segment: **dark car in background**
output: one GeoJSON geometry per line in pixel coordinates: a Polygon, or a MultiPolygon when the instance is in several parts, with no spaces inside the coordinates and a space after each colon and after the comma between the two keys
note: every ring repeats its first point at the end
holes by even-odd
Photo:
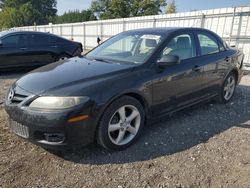
{"type": "Polygon", "coordinates": [[[17,31],[6,31],[4,32],[0,32],[0,70],[4,69],[8,69],[16,67],[29,67],[40,66],[48,64],[59,60],[76,56],[80,56],[82,51],[82,47],[81,43],[76,42],[68,40],[58,36],[52,34],[39,32],[17,31]]]}
{"type": "Polygon", "coordinates": [[[144,29],[124,32],[108,40],[81,58],[73,58],[48,65],[33,71],[19,79],[10,88],[5,104],[5,108],[10,118],[10,128],[18,135],[44,147],[58,147],[86,145],[96,140],[101,146],[113,150],[119,150],[124,149],[133,143],[141,133],[146,120],[158,118],[198,103],[212,99],[216,99],[221,103],[227,103],[232,99],[237,85],[240,81],[243,73],[242,67],[244,55],[241,51],[228,47],[218,35],[208,30],[195,28],[155,28],[153,29],[144,29]]]}

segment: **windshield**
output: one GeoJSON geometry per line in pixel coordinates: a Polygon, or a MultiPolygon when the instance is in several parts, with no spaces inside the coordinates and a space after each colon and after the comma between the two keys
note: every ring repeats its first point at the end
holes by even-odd
{"type": "Polygon", "coordinates": [[[109,61],[114,61],[120,63],[142,64],[146,62],[146,61],[151,55],[161,42],[163,37],[161,35],[147,34],[139,34],[123,33],[114,37],[102,44],[92,51],[87,54],[86,58],[98,60],[109,61]]]}

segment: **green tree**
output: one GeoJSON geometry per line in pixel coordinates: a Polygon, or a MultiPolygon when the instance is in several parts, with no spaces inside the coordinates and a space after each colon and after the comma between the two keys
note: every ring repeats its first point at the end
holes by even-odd
{"type": "Polygon", "coordinates": [[[49,20],[56,15],[57,10],[56,8],[56,4],[57,4],[56,0],[0,0],[0,9],[2,10],[0,13],[0,27],[16,27],[20,26],[33,25],[34,23],[39,24],[48,24],[49,20]]]}
{"type": "Polygon", "coordinates": [[[21,16],[20,12],[18,11],[14,8],[6,8],[4,11],[0,12],[0,28],[10,28],[16,25],[17,26],[23,25],[22,24],[22,22],[20,18],[21,16]]]}
{"type": "Polygon", "coordinates": [[[166,14],[176,13],[176,5],[175,0],[172,1],[172,2],[168,4],[166,11],[166,14]]]}
{"type": "Polygon", "coordinates": [[[125,18],[127,17],[140,16],[153,15],[158,14],[161,12],[162,8],[166,6],[167,4],[165,0],[129,0],[125,1],[121,0],[93,0],[91,6],[91,10],[101,19],[125,18]]]}
{"type": "Polygon", "coordinates": [[[52,22],[56,24],[67,23],[83,22],[85,21],[96,20],[96,18],[91,10],[82,10],[84,11],[79,12],[81,11],[71,11],[67,12],[60,16],[57,16],[52,19],[52,22]]]}

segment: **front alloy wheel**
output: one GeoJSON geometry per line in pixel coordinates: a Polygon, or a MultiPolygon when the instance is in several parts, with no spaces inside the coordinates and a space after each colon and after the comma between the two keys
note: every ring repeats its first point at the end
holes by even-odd
{"type": "Polygon", "coordinates": [[[97,136],[97,140],[100,145],[108,149],[113,150],[120,150],[126,148],[134,142],[139,135],[142,129],[144,122],[145,117],[143,108],[139,101],[129,96],[125,96],[113,102],[105,111],[100,123],[97,136]]]}
{"type": "Polygon", "coordinates": [[[139,129],[140,128],[141,120],[140,114],[138,110],[135,106],[131,105],[125,105],[118,109],[113,115],[109,123],[108,131],[109,137],[113,144],[120,145],[125,145],[129,143],[136,136],[139,129]]]}

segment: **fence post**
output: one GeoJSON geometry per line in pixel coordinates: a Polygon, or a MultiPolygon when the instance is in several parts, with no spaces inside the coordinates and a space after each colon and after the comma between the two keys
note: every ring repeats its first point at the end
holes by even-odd
{"type": "Polygon", "coordinates": [[[54,34],[54,28],[52,24],[51,27],[51,33],[54,34]]]}
{"type": "Polygon", "coordinates": [[[153,27],[156,28],[156,18],[154,17],[153,23],[153,27]]]}
{"type": "Polygon", "coordinates": [[[242,23],[242,13],[240,13],[239,23],[238,28],[237,35],[236,44],[238,48],[239,42],[239,38],[241,33],[242,23]]]}
{"type": "Polygon", "coordinates": [[[123,26],[123,31],[126,31],[126,22],[124,18],[123,17],[122,28],[123,26]]]}
{"type": "Polygon", "coordinates": [[[60,35],[61,37],[63,33],[62,32],[62,25],[60,25],[60,35]]]}
{"type": "Polygon", "coordinates": [[[86,31],[85,27],[86,27],[84,22],[83,24],[83,49],[86,50],[86,31]]]}
{"type": "Polygon", "coordinates": [[[200,27],[203,28],[205,27],[205,15],[206,14],[202,13],[201,18],[201,23],[200,27]]]}
{"type": "Polygon", "coordinates": [[[232,21],[230,32],[228,44],[229,44],[229,47],[231,45],[231,41],[233,30],[235,18],[236,12],[236,7],[234,7],[234,9],[232,21]]]}
{"type": "Polygon", "coordinates": [[[73,24],[71,24],[71,40],[75,39],[73,38],[74,36],[73,35],[73,31],[74,27],[73,29],[73,24]]]}
{"type": "Polygon", "coordinates": [[[100,38],[103,43],[103,23],[101,21],[100,26],[100,38]]]}

